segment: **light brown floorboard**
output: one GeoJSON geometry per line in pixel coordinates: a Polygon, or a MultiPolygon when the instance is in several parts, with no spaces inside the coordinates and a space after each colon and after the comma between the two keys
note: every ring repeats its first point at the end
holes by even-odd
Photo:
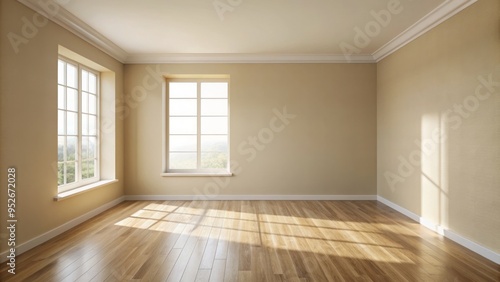
{"type": "Polygon", "coordinates": [[[217,201],[207,202],[185,201],[126,201],[41,245],[17,257],[16,275],[8,274],[6,264],[0,265],[0,281],[236,281],[463,281],[500,281],[500,266],[425,228],[377,201],[217,201]]]}

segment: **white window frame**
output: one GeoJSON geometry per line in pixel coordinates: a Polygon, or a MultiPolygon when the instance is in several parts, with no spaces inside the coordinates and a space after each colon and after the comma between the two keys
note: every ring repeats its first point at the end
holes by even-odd
{"type": "MultiPolygon", "coordinates": [[[[60,55],[58,57],[58,61],[60,60],[77,67],[78,75],[78,87],[77,91],[78,95],[78,115],[77,146],[75,176],[75,182],[59,185],[58,186],[58,193],[64,192],[95,183],[100,181],[100,163],[101,159],[100,148],[100,93],[100,72],[93,69],[80,63],[60,55]],[[83,94],[82,83],[82,70],[84,70],[95,75],[96,77],[96,149],[96,154],[95,173],[93,178],[82,179],[82,175],[81,171],[82,165],[82,141],[83,137],[82,130],[82,117],[83,113],[82,108],[82,98],[83,94]]],[[[57,136],[68,136],[67,134],[61,135],[57,136]]],[[[56,85],[60,86],[59,81],[56,85]]],[[[67,87],[66,83],[62,86],[67,87]]],[[[66,77],[66,69],[64,70],[66,77]]],[[[66,151],[66,147],[62,150],[66,151]]]]}
{"type": "Polygon", "coordinates": [[[214,175],[225,176],[231,176],[230,168],[231,166],[230,159],[230,82],[228,77],[221,78],[205,77],[181,78],[174,77],[176,78],[167,78],[165,79],[163,95],[163,105],[164,136],[163,171],[162,176],[210,176],[214,175]],[[169,82],[188,82],[197,83],[197,135],[197,169],[170,169],[169,165],[170,145],[169,147],[170,134],[169,127],[170,117],[169,106],[170,102],[169,87],[169,82]],[[227,98],[227,129],[227,166],[224,168],[211,169],[201,168],[201,135],[202,137],[201,130],[201,84],[206,82],[220,82],[227,83],[228,89],[227,98]]]}

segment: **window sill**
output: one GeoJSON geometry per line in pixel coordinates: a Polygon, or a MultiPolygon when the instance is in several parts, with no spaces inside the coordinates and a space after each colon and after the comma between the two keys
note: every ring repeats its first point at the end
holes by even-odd
{"type": "Polygon", "coordinates": [[[73,189],[59,193],[54,197],[54,201],[59,201],[84,193],[88,191],[108,185],[119,181],[115,179],[113,180],[103,180],[90,184],[86,185],[73,189]]]}
{"type": "Polygon", "coordinates": [[[168,173],[162,173],[161,176],[166,177],[229,177],[233,176],[233,174],[229,172],[221,173],[170,173],[166,172],[168,173]]]}

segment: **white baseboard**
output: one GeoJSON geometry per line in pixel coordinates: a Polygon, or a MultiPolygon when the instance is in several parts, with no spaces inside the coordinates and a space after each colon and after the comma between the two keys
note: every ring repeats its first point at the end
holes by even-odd
{"type": "Polygon", "coordinates": [[[418,222],[420,221],[420,217],[416,214],[400,206],[395,204],[388,200],[380,196],[377,196],[377,201],[378,201],[388,206],[406,216],[413,220],[418,222]]]}
{"type": "Polygon", "coordinates": [[[181,200],[185,201],[196,200],[286,200],[290,201],[295,200],[377,200],[377,195],[127,195],[124,200],[181,200]]]}
{"type": "Polygon", "coordinates": [[[377,196],[377,200],[382,203],[390,207],[422,225],[431,230],[438,233],[472,251],[496,263],[496,264],[500,264],[500,254],[497,253],[466,238],[452,231],[434,223],[429,220],[422,217],[380,196],[377,196]]]}
{"type": "Polygon", "coordinates": [[[453,241],[469,249],[490,260],[500,265],[500,254],[493,251],[470,240],[450,230],[444,229],[444,236],[453,241]]]}
{"type": "MultiPolygon", "coordinates": [[[[122,196],[95,209],[82,215],[63,224],[51,230],[28,241],[16,246],[16,256],[17,256],[47,241],[78,225],[91,218],[101,213],[122,202],[126,199],[122,196]]],[[[0,262],[3,262],[7,260],[8,250],[4,252],[0,253],[0,262]]]]}

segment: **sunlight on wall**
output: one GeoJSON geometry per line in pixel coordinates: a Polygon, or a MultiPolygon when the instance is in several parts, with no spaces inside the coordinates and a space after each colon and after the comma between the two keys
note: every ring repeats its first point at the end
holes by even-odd
{"type": "Polygon", "coordinates": [[[447,141],[446,124],[444,119],[437,113],[423,115],[421,125],[421,138],[419,146],[421,158],[420,162],[421,168],[421,208],[423,221],[427,224],[433,225],[440,228],[447,225],[448,211],[448,193],[447,168],[446,147],[447,141]]]}

